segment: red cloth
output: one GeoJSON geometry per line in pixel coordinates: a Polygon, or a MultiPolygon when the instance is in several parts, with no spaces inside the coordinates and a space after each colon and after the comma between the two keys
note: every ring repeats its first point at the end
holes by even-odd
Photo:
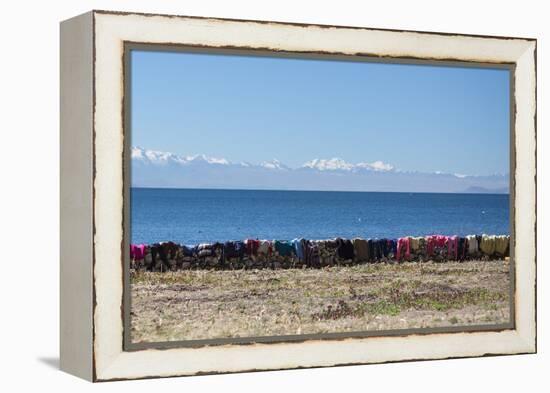
{"type": "Polygon", "coordinates": [[[449,260],[452,256],[455,260],[458,259],[458,237],[456,236],[452,236],[447,238],[448,253],[447,257],[449,260]]]}
{"type": "Polygon", "coordinates": [[[259,240],[253,239],[247,239],[245,240],[246,246],[246,250],[248,255],[252,256],[253,255],[257,255],[258,248],[260,243],[259,240]]]}
{"type": "Polygon", "coordinates": [[[397,261],[400,261],[403,257],[407,260],[411,259],[410,258],[410,239],[409,237],[405,237],[403,238],[399,238],[397,242],[397,248],[396,257],[397,261]]]}
{"type": "Polygon", "coordinates": [[[427,239],[427,255],[432,257],[435,247],[445,247],[447,243],[447,236],[439,235],[430,235],[432,236],[427,236],[426,241],[427,239]]]}

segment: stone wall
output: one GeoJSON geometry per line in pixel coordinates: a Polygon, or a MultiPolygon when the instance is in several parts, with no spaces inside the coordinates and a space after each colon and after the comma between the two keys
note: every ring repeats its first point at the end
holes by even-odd
{"type": "Polygon", "coordinates": [[[328,266],[342,266],[369,263],[392,263],[434,261],[438,262],[453,261],[502,259],[509,256],[509,236],[481,235],[471,235],[466,237],[434,235],[423,237],[407,237],[396,239],[344,239],[316,240],[296,239],[292,241],[276,241],[249,239],[242,241],[185,246],[171,241],[146,245],[131,245],[131,269],[158,271],[166,271],[196,269],[257,269],[322,268],[328,266]]]}

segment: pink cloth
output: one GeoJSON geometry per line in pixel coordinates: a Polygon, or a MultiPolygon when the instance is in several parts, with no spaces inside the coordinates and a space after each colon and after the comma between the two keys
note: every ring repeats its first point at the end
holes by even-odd
{"type": "Polygon", "coordinates": [[[146,246],[143,244],[136,245],[132,244],[131,246],[130,244],[130,255],[131,259],[138,260],[144,259],[146,246]]]}
{"type": "Polygon", "coordinates": [[[458,236],[452,236],[447,238],[448,254],[448,258],[453,257],[454,257],[455,260],[458,259],[458,236]]]}
{"type": "Polygon", "coordinates": [[[410,258],[410,239],[409,237],[405,237],[403,238],[399,238],[397,242],[397,248],[396,257],[397,261],[400,261],[403,257],[407,260],[411,259],[410,258]]]}

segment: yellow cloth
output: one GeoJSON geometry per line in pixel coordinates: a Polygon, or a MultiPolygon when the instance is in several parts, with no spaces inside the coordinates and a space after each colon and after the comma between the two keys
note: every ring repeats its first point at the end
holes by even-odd
{"type": "Polygon", "coordinates": [[[420,242],[422,238],[420,237],[411,237],[410,240],[410,247],[412,252],[418,252],[420,248],[420,242]]]}
{"type": "Polygon", "coordinates": [[[496,236],[492,235],[487,235],[483,234],[481,240],[480,246],[479,246],[481,251],[486,255],[491,256],[495,253],[496,245],[496,236]]]}
{"type": "Polygon", "coordinates": [[[509,243],[509,236],[501,235],[503,236],[496,236],[495,241],[495,252],[502,256],[504,256],[506,253],[508,249],[509,243]]]}

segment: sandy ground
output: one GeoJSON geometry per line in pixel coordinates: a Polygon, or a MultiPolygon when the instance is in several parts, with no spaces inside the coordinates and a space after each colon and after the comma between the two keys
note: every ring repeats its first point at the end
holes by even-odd
{"type": "Polygon", "coordinates": [[[504,261],[471,261],[471,262],[376,264],[318,269],[211,271],[204,270],[161,273],[141,272],[132,274],[132,298],[131,321],[133,342],[153,342],[179,340],[357,331],[508,323],[510,317],[509,302],[509,263],[504,261]]]}

